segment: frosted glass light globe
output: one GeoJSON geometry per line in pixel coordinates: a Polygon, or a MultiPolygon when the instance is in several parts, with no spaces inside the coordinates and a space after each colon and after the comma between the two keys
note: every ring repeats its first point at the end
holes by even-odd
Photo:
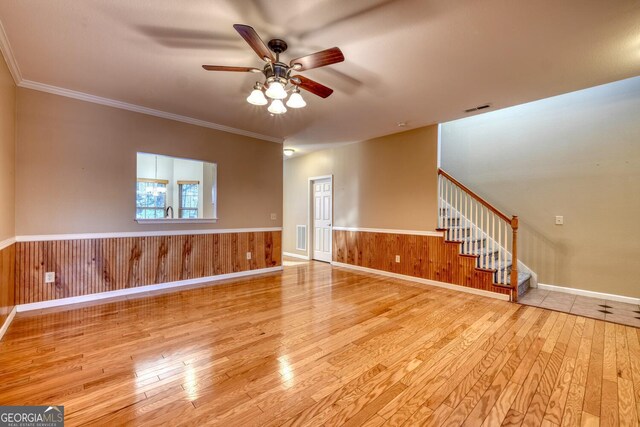
{"type": "Polygon", "coordinates": [[[260,106],[265,105],[268,103],[268,102],[262,91],[258,89],[254,89],[248,97],[247,96],[247,101],[251,104],[260,106]]]}
{"type": "Polygon", "coordinates": [[[281,100],[277,99],[273,100],[268,108],[268,112],[275,114],[281,114],[286,113],[287,110],[281,100]]]}
{"type": "Polygon", "coordinates": [[[306,103],[299,92],[295,92],[293,93],[292,93],[288,100],[286,104],[288,107],[295,108],[302,108],[306,106],[307,105],[306,103]]]}
{"type": "Polygon", "coordinates": [[[274,81],[269,84],[265,95],[274,100],[279,100],[283,99],[287,97],[287,93],[284,87],[279,81],[274,81]]]}

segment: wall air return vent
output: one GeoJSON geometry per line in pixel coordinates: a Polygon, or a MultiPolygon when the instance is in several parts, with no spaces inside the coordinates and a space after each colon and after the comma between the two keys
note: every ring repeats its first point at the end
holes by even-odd
{"type": "Polygon", "coordinates": [[[491,104],[484,104],[479,106],[464,110],[465,113],[469,113],[483,110],[491,107],[491,104]]]}
{"type": "Polygon", "coordinates": [[[306,251],[307,249],[307,226],[305,225],[297,225],[296,230],[296,249],[302,251],[306,251]]]}

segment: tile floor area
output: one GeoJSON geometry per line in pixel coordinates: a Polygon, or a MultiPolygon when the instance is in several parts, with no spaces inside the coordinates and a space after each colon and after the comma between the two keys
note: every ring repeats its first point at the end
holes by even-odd
{"type": "Polygon", "coordinates": [[[640,327],[640,306],[633,304],[575,295],[565,293],[536,289],[535,288],[530,290],[518,301],[522,304],[555,310],[597,319],[604,320],[636,327],[640,327]]]}

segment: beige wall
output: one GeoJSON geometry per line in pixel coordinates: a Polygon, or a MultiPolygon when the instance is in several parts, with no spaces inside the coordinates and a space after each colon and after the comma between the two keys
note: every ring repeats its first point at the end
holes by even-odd
{"type": "Polygon", "coordinates": [[[636,297],[640,297],[640,229],[637,224],[640,211],[640,77],[627,80],[453,122],[442,124],[442,167],[462,182],[479,193],[507,213],[519,215],[521,224],[519,251],[521,260],[538,274],[538,281],[542,283],[636,297]],[[560,226],[554,224],[556,214],[564,216],[565,225],[560,226]]]}
{"type": "Polygon", "coordinates": [[[418,129],[335,148],[319,151],[285,160],[284,171],[284,210],[283,251],[304,254],[295,249],[295,226],[308,223],[308,177],[334,174],[334,226],[389,229],[418,230],[435,230],[437,222],[437,125],[418,129]]]}
{"type": "Polygon", "coordinates": [[[215,130],[27,89],[19,88],[17,106],[18,122],[16,235],[27,235],[108,232],[217,228],[280,227],[282,223],[282,145],[215,130]],[[144,225],[135,223],[136,151],[147,152],[214,162],[218,164],[218,223],[214,224],[144,225]],[[272,212],[278,216],[276,220],[269,219],[272,212]]]}
{"type": "Polygon", "coordinates": [[[4,60],[0,54],[0,241],[10,238],[15,237],[15,152],[16,142],[15,137],[16,125],[16,86],[4,60]]]}
{"type": "Polygon", "coordinates": [[[16,129],[16,87],[12,77],[1,54],[0,57],[0,328],[4,323],[15,305],[14,290],[15,264],[15,245],[1,246],[2,242],[15,236],[15,155],[16,139],[15,135],[16,129]]]}

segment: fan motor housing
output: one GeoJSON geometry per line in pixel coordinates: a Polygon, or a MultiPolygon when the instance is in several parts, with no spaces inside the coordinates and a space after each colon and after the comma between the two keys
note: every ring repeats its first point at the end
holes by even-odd
{"type": "Polygon", "coordinates": [[[287,43],[284,40],[280,39],[273,39],[268,42],[268,48],[275,53],[278,54],[282,53],[286,51],[288,47],[287,43]]]}
{"type": "Polygon", "coordinates": [[[265,64],[264,71],[265,77],[269,78],[272,77],[280,79],[286,79],[288,75],[290,67],[284,63],[278,62],[273,63],[265,64]]]}

